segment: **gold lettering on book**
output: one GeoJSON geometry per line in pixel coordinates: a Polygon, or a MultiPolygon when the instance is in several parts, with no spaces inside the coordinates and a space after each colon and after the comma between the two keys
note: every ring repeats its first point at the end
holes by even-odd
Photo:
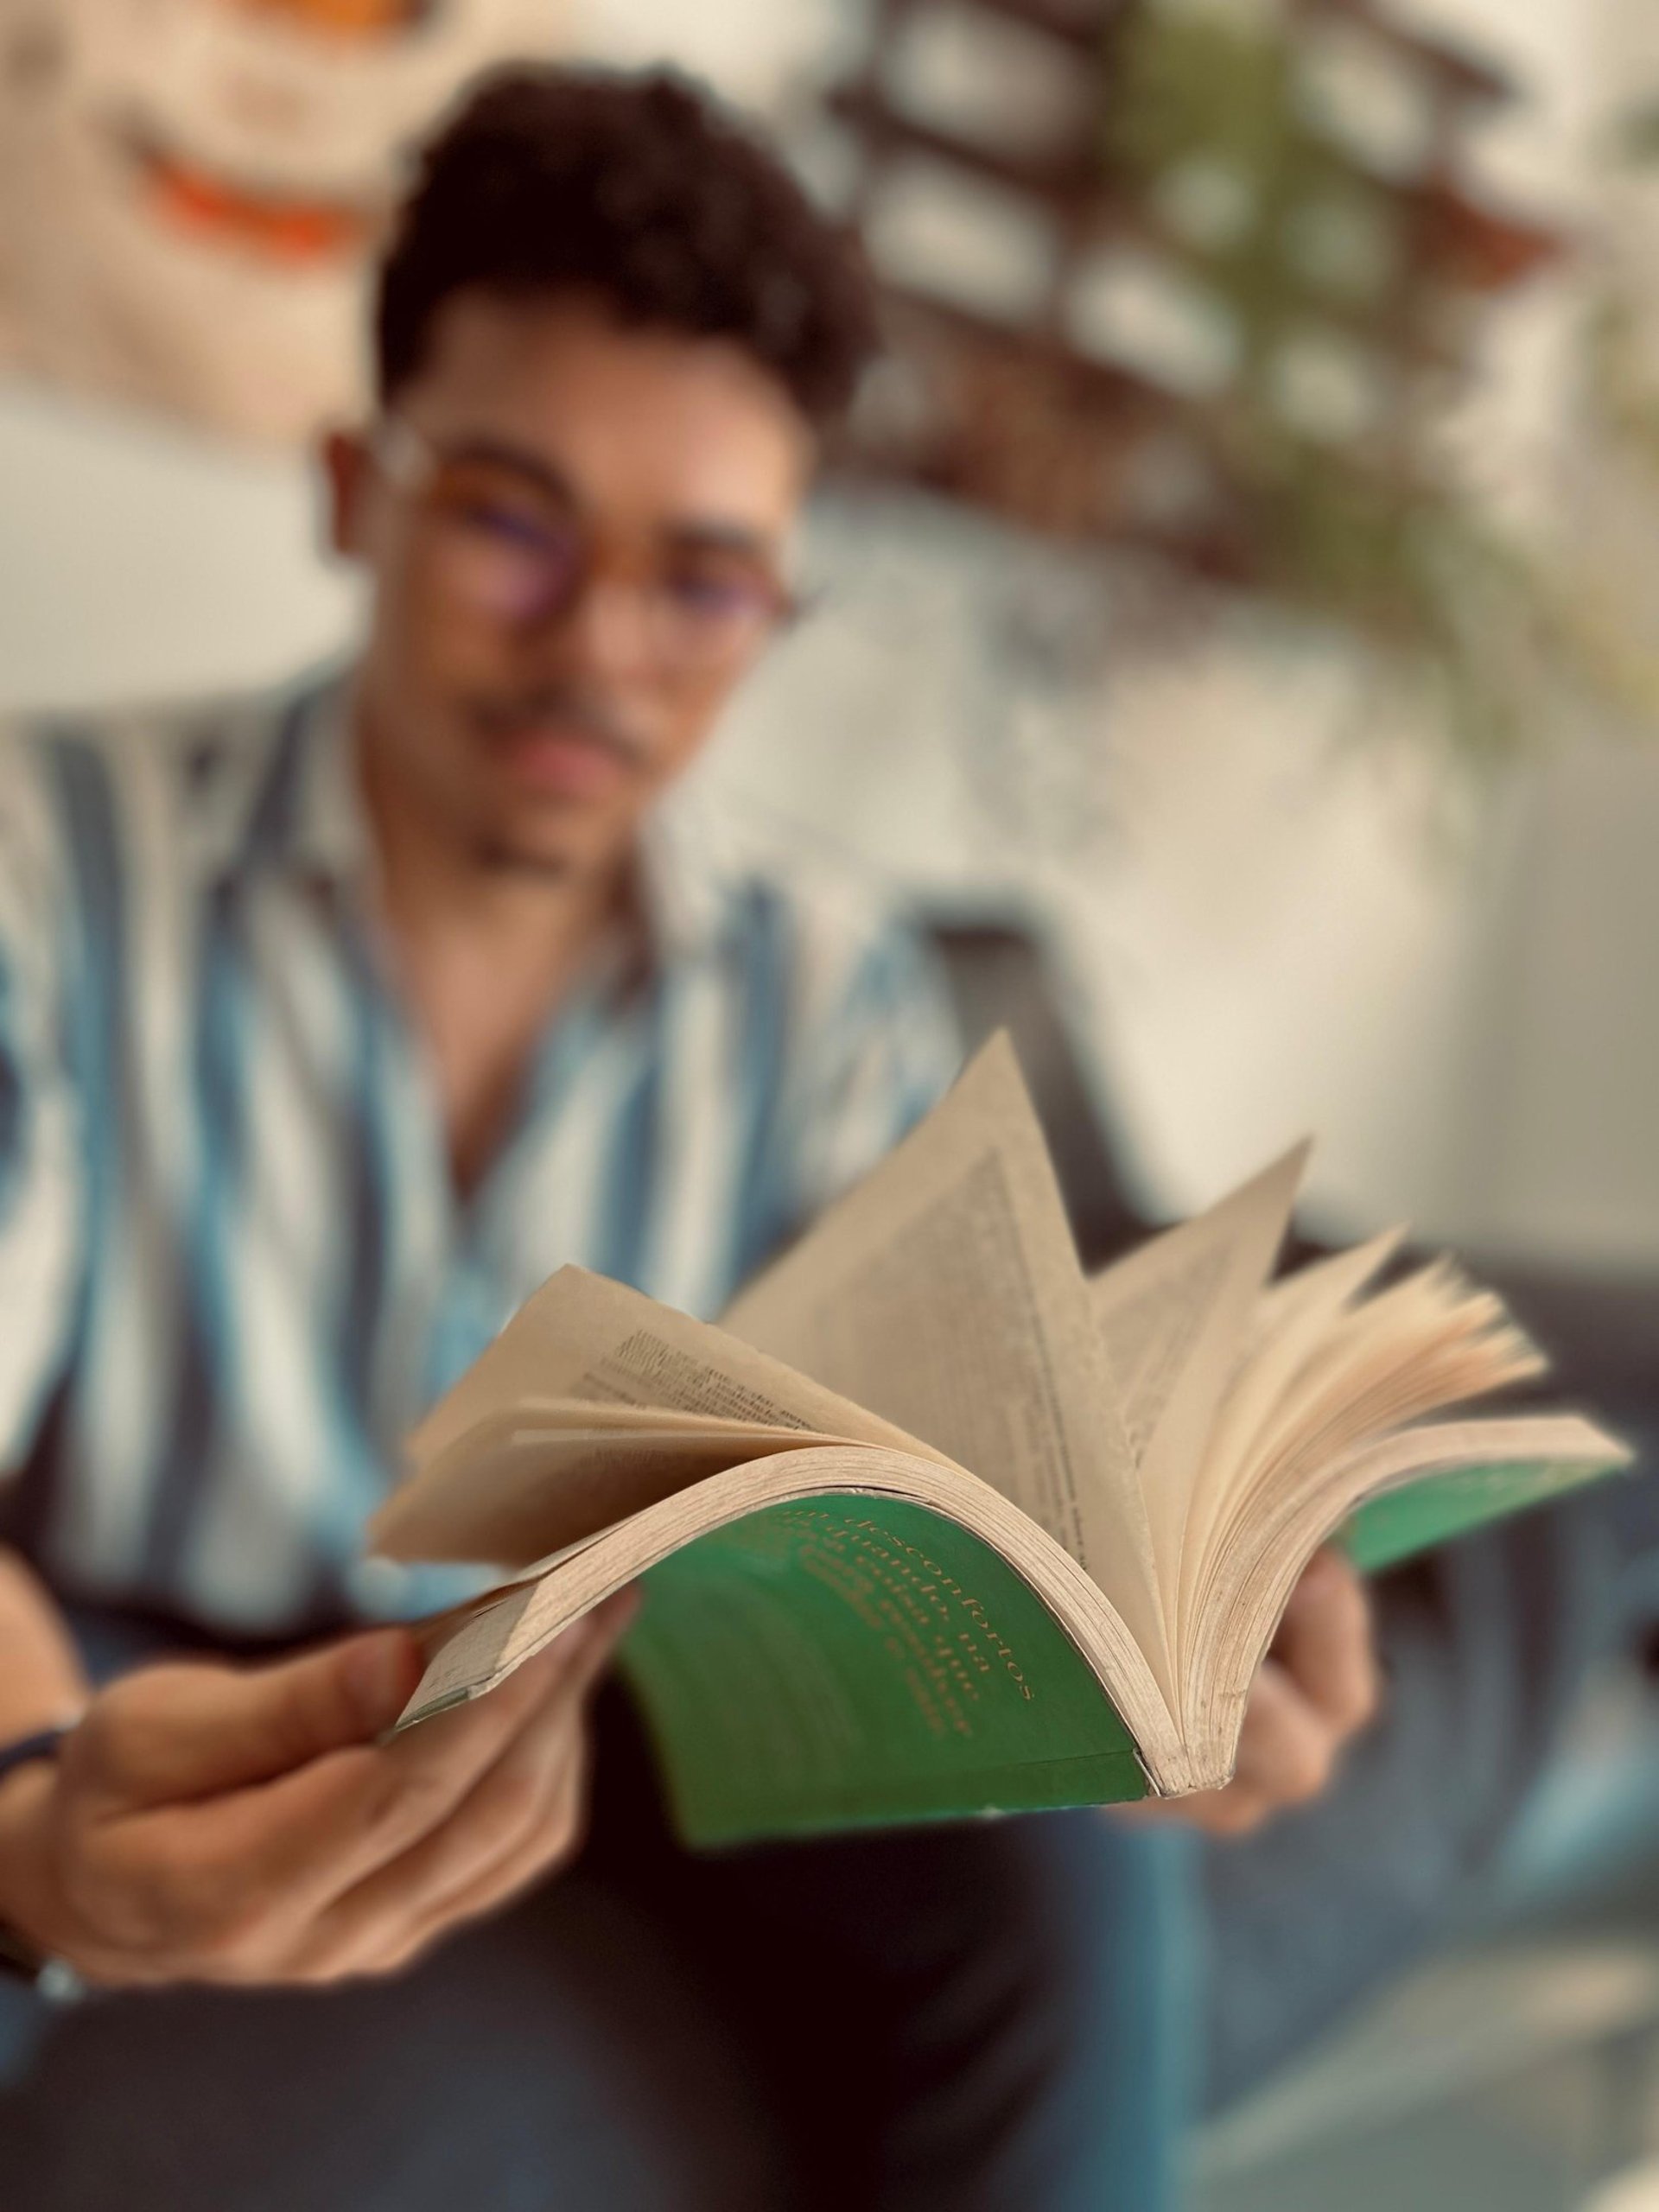
{"type": "Polygon", "coordinates": [[[840,1598],[878,1635],[901,1669],[910,1695],[932,1734],[973,1735],[972,1708],[982,1700],[985,1678],[1002,1675],[1026,1702],[1035,1702],[1035,1694],[1012,1646],[994,1624],[982,1602],[925,1552],[902,1540],[872,1517],[852,1521],[818,1508],[801,1505],[780,1516],[798,1544],[798,1558],[802,1571],[840,1598]]]}

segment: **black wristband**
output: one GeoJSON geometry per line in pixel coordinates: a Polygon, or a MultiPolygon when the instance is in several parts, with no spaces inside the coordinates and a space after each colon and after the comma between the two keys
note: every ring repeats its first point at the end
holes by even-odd
{"type": "Polygon", "coordinates": [[[37,1732],[0,1747],[0,1781],[17,1767],[38,1758],[54,1757],[70,1730],[67,1726],[57,1726],[37,1732]]]}
{"type": "MultiPolygon", "coordinates": [[[[29,1981],[44,1999],[55,2003],[73,2002],[84,1993],[84,1986],[73,1967],[39,1951],[13,1930],[0,1923],[0,1976],[29,1981]]],[[[18,1767],[35,1760],[55,1757],[70,1729],[65,1726],[37,1732],[0,1747],[0,1781],[18,1767]]]]}

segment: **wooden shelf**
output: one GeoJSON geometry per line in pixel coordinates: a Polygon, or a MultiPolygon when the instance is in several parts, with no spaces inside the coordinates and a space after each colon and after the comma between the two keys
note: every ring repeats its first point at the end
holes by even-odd
{"type": "MultiPolygon", "coordinates": [[[[1020,320],[1001,320],[889,277],[885,283],[895,357],[913,373],[912,406],[862,423],[837,465],[842,473],[915,486],[1072,543],[1131,543],[1210,579],[1247,585],[1272,575],[1278,493],[1261,475],[1257,384],[1199,398],[1083,349],[1066,327],[1075,286],[1088,280],[1092,256],[1117,245],[1141,249],[1196,286],[1216,288],[1217,260],[1166,220],[1137,177],[1109,165],[1104,149],[1111,42],[1146,0],[876,0],[874,37],[859,73],[829,95],[829,108],[856,143],[863,173],[855,206],[868,218],[886,183],[910,157],[1018,200],[1048,228],[1054,276],[1020,320]],[[944,9],[1017,22],[1052,40],[1099,85],[1099,102],[1040,151],[991,142],[905,110],[885,86],[881,62],[908,23],[944,9]]],[[[1309,282],[1287,313],[1362,346],[1380,376],[1376,428],[1342,447],[1344,464],[1402,500],[1421,493],[1410,423],[1434,380],[1465,369],[1470,346],[1455,308],[1520,281],[1565,249],[1550,230],[1482,204],[1458,178],[1462,111],[1514,96],[1510,81],[1459,51],[1395,22],[1372,0],[1287,0],[1306,25],[1350,23],[1421,73],[1429,173],[1401,184],[1365,175],[1399,226],[1399,270],[1372,299],[1348,301],[1309,282]]]]}
{"type": "Polygon", "coordinates": [[[1089,209],[1101,197],[1103,188],[1102,160],[1085,137],[1071,148],[1037,156],[996,149],[949,129],[906,114],[874,86],[855,85],[832,90],[828,103],[832,112],[884,154],[911,152],[922,155],[1042,203],[1065,216],[1089,209]]]}
{"type": "MultiPolygon", "coordinates": [[[[829,96],[832,111],[887,158],[912,153],[1038,202],[1061,218],[1074,247],[1121,243],[1146,247],[1201,283],[1212,265],[1205,254],[1144,205],[1123,194],[1091,148],[1035,157],[991,148],[949,129],[907,117],[873,87],[861,85],[839,88],[829,96]]],[[[1562,251],[1560,238],[1542,227],[1484,209],[1447,178],[1435,176],[1389,193],[1423,261],[1467,287],[1487,291],[1522,279],[1562,251]]],[[[1400,360],[1431,367],[1452,366],[1456,357],[1432,329],[1400,321],[1395,302],[1352,303],[1309,284],[1306,302],[1308,316],[1400,360]]]]}
{"type": "Polygon", "coordinates": [[[885,12],[893,18],[925,11],[931,6],[948,5],[996,16],[1043,32],[1056,41],[1092,57],[1098,54],[1109,24],[1129,12],[1135,0],[885,0],[885,12]]]}
{"type": "Polygon", "coordinates": [[[1084,354],[1046,333],[1006,323],[912,288],[888,286],[886,294],[891,309],[899,320],[953,335],[984,353],[1023,365],[1055,378],[1086,404],[1142,414],[1185,414],[1192,404],[1177,393],[1128,368],[1084,354]]]}
{"type": "MultiPolygon", "coordinates": [[[[1191,252],[1174,233],[1151,217],[1129,209],[1122,185],[1115,179],[1104,158],[1085,137],[1043,156],[993,147],[945,126],[908,115],[873,84],[859,83],[833,88],[826,98],[830,111],[887,155],[911,150],[1037,200],[1068,219],[1088,218],[1107,233],[1133,233],[1173,253],[1191,252]]],[[[1444,174],[1400,185],[1376,187],[1407,210],[1439,218],[1471,238],[1491,238],[1501,234],[1515,242],[1517,274],[1524,274],[1560,244],[1553,232],[1520,219],[1499,215],[1480,203],[1444,174]]]]}
{"type": "Polygon", "coordinates": [[[1368,0],[1288,0],[1292,13],[1301,17],[1346,20],[1399,55],[1440,79],[1443,87],[1463,103],[1481,105],[1510,104],[1518,96],[1514,80],[1504,73],[1476,57],[1459,45],[1413,29],[1368,0]]]}
{"type": "MultiPolygon", "coordinates": [[[[1507,73],[1472,54],[1458,42],[1435,37],[1399,22],[1373,0],[1287,0],[1292,13],[1306,17],[1345,20],[1402,57],[1431,72],[1454,97],[1471,104],[1507,104],[1517,98],[1515,82],[1507,73]]],[[[878,0],[878,10],[891,20],[941,7],[969,9],[1035,29],[1084,54],[1098,54],[1111,29],[1135,11],[1135,0],[878,0]]]]}

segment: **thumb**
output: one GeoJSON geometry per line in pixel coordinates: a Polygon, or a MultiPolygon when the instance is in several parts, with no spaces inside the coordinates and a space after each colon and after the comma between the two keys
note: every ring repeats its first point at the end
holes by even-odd
{"type": "Polygon", "coordinates": [[[124,1678],[97,1698],[66,1748],[66,1755],[98,1795],[130,1807],[205,1797],[276,1777],[333,1751],[371,1742],[391,1725],[420,1675],[419,1646],[407,1629],[391,1628],[366,1633],[276,1664],[247,1668],[224,1663],[185,1663],[151,1667],[124,1678]]]}

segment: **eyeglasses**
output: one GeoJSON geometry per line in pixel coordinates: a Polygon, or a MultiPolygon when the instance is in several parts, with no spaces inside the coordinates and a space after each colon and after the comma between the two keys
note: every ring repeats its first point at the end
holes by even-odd
{"type": "MultiPolygon", "coordinates": [[[[416,505],[431,530],[430,550],[448,592],[481,617],[515,630],[529,630],[568,618],[598,582],[604,563],[593,529],[527,467],[486,452],[446,451],[400,418],[388,417],[373,432],[369,448],[385,479],[416,505]]],[[[787,584],[756,555],[715,537],[706,541],[691,532],[682,547],[665,549],[645,574],[607,579],[632,602],[644,647],[654,664],[669,672],[715,674],[742,665],[804,610],[787,584]]]]}

